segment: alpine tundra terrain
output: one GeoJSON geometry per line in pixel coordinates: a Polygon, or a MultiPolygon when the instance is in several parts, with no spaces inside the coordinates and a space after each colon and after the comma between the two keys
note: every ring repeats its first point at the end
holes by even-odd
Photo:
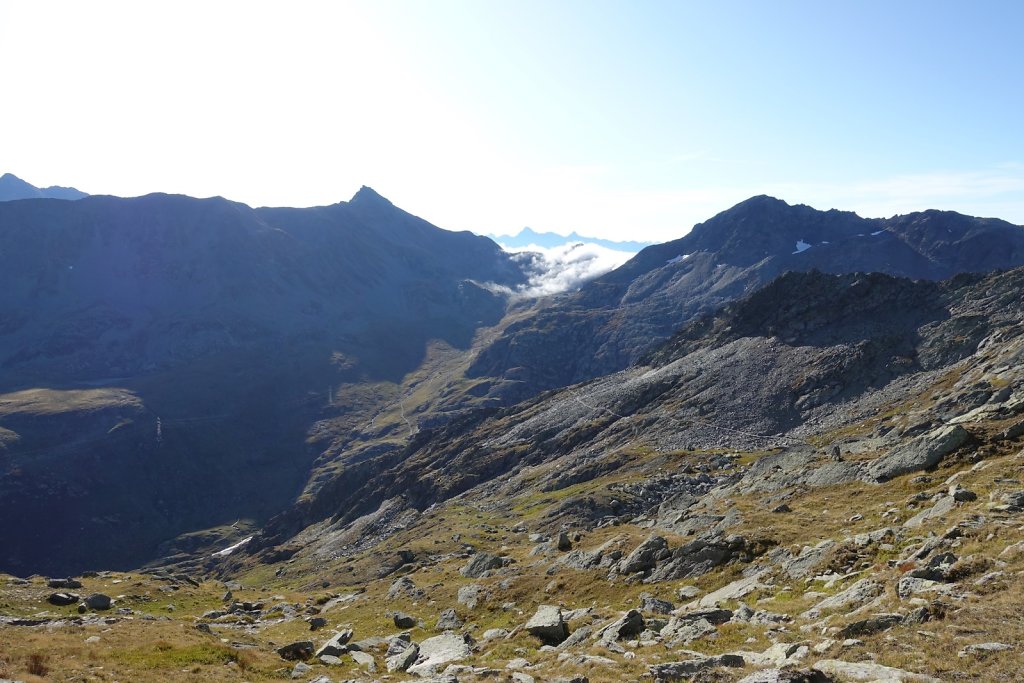
{"type": "Polygon", "coordinates": [[[0,425],[4,576],[0,581],[0,678],[27,681],[673,681],[1014,681],[1024,664],[1024,300],[1024,230],[1003,222],[932,211],[880,221],[755,197],[698,226],[682,240],[647,248],[625,266],[572,292],[539,301],[515,296],[531,277],[530,257],[509,257],[482,238],[445,232],[407,215],[367,188],[347,203],[316,209],[253,209],[225,201],[156,196],[137,199],[23,200],[0,205],[4,275],[0,425]]]}

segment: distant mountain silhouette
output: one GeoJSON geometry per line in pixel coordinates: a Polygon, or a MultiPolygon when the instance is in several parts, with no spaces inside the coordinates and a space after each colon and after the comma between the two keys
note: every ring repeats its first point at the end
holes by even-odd
{"type": "Polygon", "coordinates": [[[244,518],[259,519],[278,511],[302,489],[315,453],[307,443],[308,431],[328,404],[341,413],[362,398],[352,386],[396,381],[420,366],[430,343],[466,350],[479,327],[500,321],[507,302],[489,283],[510,289],[526,282],[517,259],[484,237],[441,229],[399,209],[371,189],[363,188],[348,202],[313,208],[253,208],[221,198],[199,199],[160,193],[131,199],[95,195],[78,201],[37,200],[0,203],[0,473],[15,471],[18,476],[0,476],[0,571],[25,568],[61,575],[95,566],[135,566],[155,556],[157,544],[181,533],[244,518]],[[116,535],[115,545],[95,542],[116,535]]]}
{"type": "Polygon", "coordinates": [[[578,235],[575,231],[566,236],[548,232],[537,232],[528,227],[524,227],[517,235],[492,236],[498,243],[511,248],[520,248],[532,245],[548,248],[558,247],[569,243],[582,242],[595,244],[618,251],[637,252],[653,243],[648,242],[630,241],[615,241],[578,235]]]}
{"type": "Polygon", "coordinates": [[[39,188],[9,173],[5,173],[0,179],[0,201],[7,201],[23,199],[39,199],[43,198],[69,200],[75,200],[90,196],[85,193],[71,187],[52,186],[44,188],[39,188]]]}

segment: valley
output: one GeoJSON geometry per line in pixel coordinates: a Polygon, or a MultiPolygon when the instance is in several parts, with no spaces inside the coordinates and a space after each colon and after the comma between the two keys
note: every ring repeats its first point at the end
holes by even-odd
{"type": "Polygon", "coordinates": [[[25,681],[210,680],[611,682],[621,680],[796,682],[1009,680],[1023,667],[1019,618],[1024,570],[1024,228],[940,211],[874,220],[756,197],[717,215],[677,241],[646,248],[627,264],[572,291],[539,299],[515,295],[530,274],[487,239],[431,227],[365,187],[349,202],[316,209],[253,209],[229,202],[165,196],[0,203],[5,272],[0,341],[0,543],[0,679],[25,681]]]}

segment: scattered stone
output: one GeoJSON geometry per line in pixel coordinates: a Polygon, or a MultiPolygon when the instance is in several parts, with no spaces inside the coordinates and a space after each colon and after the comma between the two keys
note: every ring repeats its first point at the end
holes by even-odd
{"type": "Polygon", "coordinates": [[[337,632],[315,652],[315,656],[320,657],[325,655],[337,657],[347,652],[349,648],[345,646],[350,640],[353,634],[352,629],[344,629],[337,632]]]}
{"type": "Polygon", "coordinates": [[[669,614],[676,608],[672,603],[667,601],[658,599],[647,593],[640,594],[641,602],[639,608],[641,612],[660,614],[669,614]]]}
{"type": "Polygon", "coordinates": [[[601,642],[605,644],[617,641],[623,638],[637,635],[643,631],[645,627],[645,622],[639,610],[631,609],[618,619],[599,631],[599,638],[601,642]]]}
{"type": "Polygon", "coordinates": [[[416,662],[419,655],[419,647],[415,643],[407,642],[405,648],[393,653],[390,648],[385,660],[387,672],[405,671],[416,662]]]}
{"type": "Polygon", "coordinates": [[[546,644],[557,645],[566,640],[569,635],[568,628],[564,621],[560,607],[545,605],[541,605],[525,626],[526,631],[539,638],[546,644]]]}
{"type": "Polygon", "coordinates": [[[482,590],[482,586],[478,584],[468,584],[459,588],[457,598],[457,602],[468,609],[473,610],[478,606],[482,590]]]}
{"type": "Polygon", "coordinates": [[[766,669],[749,675],[740,680],[739,683],[834,683],[832,679],[818,671],[808,670],[766,669]]]}
{"type": "Polygon", "coordinates": [[[559,551],[567,552],[572,549],[572,543],[568,534],[564,531],[560,531],[557,537],[557,542],[556,546],[559,551]]]}
{"type": "Polygon", "coordinates": [[[867,662],[852,663],[839,660],[821,660],[813,665],[812,669],[842,681],[889,681],[905,683],[941,683],[940,679],[922,674],[913,673],[900,669],[867,662]]]}
{"type": "Polygon", "coordinates": [[[787,504],[783,503],[771,509],[771,512],[779,514],[784,513],[789,513],[793,511],[787,504]]]}
{"type": "Polygon", "coordinates": [[[50,595],[47,599],[47,603],[57,606],[66,606],[74,604],[78,602],[80,598],[78,595],[70,593],[58,592],[50,595]]]}
{"type": "Polygon", "coordinates": [[[879,481],[886,481],[900,475],[933,467],[939,463],[946,456],[966,444],[971,437],[969,432],[959,425],[945,426],[914,438],[872,463],[868,469],[869,475],[879,481]]]}
{"type": "Polygon", "coordinates": [[[454,608],[450,608],[441,612],[435,628],[435,630],[441,631],[458,630],[463,626],[463,622],[458,616],[454,608]]]}
{"type": "Polygon", "coordinates": [[[551,680],[551,683],[589,683],[589,679],[585,676],[581,675],[577,675],[569,677],[558,677],[551,680]]]}
{"type": "Polygon", "coordinates": [[[535,683],[535,678],[523,672],[516,671],[511,674],[510,679],[515,683],[535,683]]]}
{"type": "Polygon", "coordinates": [[[71,578],[65,578],[61,579],[49,579],[47,582],[47,587],[55,589],[79,589],[83,587],[82,583],[79,580],[71,578]]]}
{"type": "Polygon", "coordinates": [[[424,594],[422,590],[418,588],[411,578],[407,576],[402,576],[395,580],[390,587],[387,596],[388,600],[393,600],[403,595],[408,598],[415,601],[423,598],[424,594]]]}
{"type": "Polygon", "coordinates": [[[682,600],[692,599],[701,594],[701,590],[694,586],[684,586],[677,588],[676,593],[677,597],[682,600]]]}
{"type": "Polygon", "coordinates": [[[970,490],[963,488],[958,484],[954,484],[950,486],[948,493],[956,502],[972,502],[977,500],[977,494],[970,490]]]}
{"type": "Polygon", "coordinates": [[[803,618],[816,619],[829,610],[851,607],[855,608],[865,604],[881,595],[884,591],[884,586],[880,583],[867,578],[858,581],[845,590],[823,600],[802,614],[803,618]]]}
{"type": "Polygon", "coordinates": [[[85,598],[84,603],[88,609],[103,611],[110,609],[112,604],[112,599],[107,595],[100,593],[94,593],[85,598]]]}
{"type": "Polygon", "coordinates": [[[932,507],[922,511],[904,523],[905,527],[913,528],[920,527],[926,522],[939,518],[955,509],[956,505],[956,500],[951,496],[942,496],[932,507]]]}
{"type": "Polygon", "coordinates": [[[314,652],[314,643],[311,641],[297,641],[281,647],[276,650],[280,657],[283,659],[292,661],[305,660],[311,657],[314,652]]]}
{"type": "Polygon", "coordinates": [[[471,642],[466,636],[453,633],[448,633],[426,639],[419,646],[420,650],[416,663],[409,667],[408,672],[420,676],[435,674],[443,665],[469,657],[472,653],[471,642]]]}
{"type": "Polygon", "coordinates": [[[592,634],[592,629],[588,626],[581,626],[571,633],[564,641],[557,645],[557,649],[564,650],[580,645],[586,641],[592,634]]]}
{"type": "Polygon", "coordinates": [[[357,665],[363,668],[369,673],[377,673],[377,668],[376,663],[374,658],[370,653],[359,651],[353,651],[349,653],[349,655],[357,665]]]}
{"type": "Polygon", "coordinates": [[[709,657],[702,657],[686,660],[653,665],[647,669],[656,683],[666,683],[670,681],[678,681],[691,678],[702,671],[718,667],[743,667],[745,663],[742,657],[734,654],[725,654],[709,657]]]}
{"type": "Polygon", "coordinates": [[[504,638],[508,636],[510,632],[507,629],[499,628],[485,630],[482,636],[484,641],[495,640],[504,638]]]}
{"type": "Polygon", "coordinates": [[[291,679],[297,679],[304,678],[313,668],[302,662],[298,662],[293,668],[290,675],[291,679]]]}
{"type": "Polygon", "coordinates": [[[393,622],[395,626],[402,629],[413,628],[417,626],[417,620],[412,616],[400,611],[396,611],[393,615],[393,622]]]}
{"type": "Polygon", "coordinates": [[[464,567],[460,571],[461,575],[470,578],[480,578],[486,575],[488,572],[502,568],[514,562],[513,558],[498,556],[485,552],[481,552],[474,555],[464,567]]]}
{"type": "Polygon", "coordinates": [[[330,666],[341,666],[344,662],[340,657],[332,655],[322,655],[317,658],[322,664],[330,666]]]}
{"type": "Polygon", "coordinates": [[[309,619],[308,623],[309,623],[311,631],[316,631],[324,627],[328,624],[327,619],[320,617],[314,617],[309,619]]]}
{"type": "Polygon", "coordinates": [[[1014,649],[1012,645],[996,642],[987,642],[985,643],[971,644],[959,651],[958,656],[962,658],[974,655],[984,655],[996,652],[1011,650],[1014,649]]]}
{"type": "Polygon", "coordinates": [[[839,632],[839,637],[848,638],[869,635],[887,630],[899,624],[904,622],[904,616],[900,614],[890,613],[874,615],[868,618],[850,623],[839,632]]]}

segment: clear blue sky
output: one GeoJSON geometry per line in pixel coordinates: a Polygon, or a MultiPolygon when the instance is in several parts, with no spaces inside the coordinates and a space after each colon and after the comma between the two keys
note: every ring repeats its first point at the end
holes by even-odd
{"type": "Polygon", "coordinates": [[[822,208],[842,208],[873,217],[933,207],[1024,221],[1024,2],[781,2],[386,0],[359,2],[60,2],[0,0],[0,58],[5,66],[4,102],[0,110],[0,171],[10,171],[38,185],[71,184],[89,192],[132,195],[155,191],[224,196],[254,205],[315,205],[344,200],[366,183],[405,208],[447,228],[507,234],[522,227],[624,239],[666,240],[750,195],[764,193],[822,208]]]}

